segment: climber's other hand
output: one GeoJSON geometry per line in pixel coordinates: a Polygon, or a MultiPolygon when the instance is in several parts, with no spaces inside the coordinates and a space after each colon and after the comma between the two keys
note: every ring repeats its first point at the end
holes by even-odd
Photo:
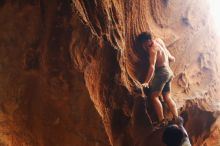
{"type": "Polygon", "coordinates": [[[149,83],[144,83],[141,85],[145,88],[149,88],[149,83]]]}

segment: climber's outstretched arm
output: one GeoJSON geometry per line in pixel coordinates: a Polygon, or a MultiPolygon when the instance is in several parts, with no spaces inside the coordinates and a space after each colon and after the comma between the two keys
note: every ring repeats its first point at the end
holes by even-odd
{"type": "Polygon", "coordinates": [[[157,52],[154,46],[153,48],[149,49],[149,67],[147,76],[145,80],[144,84],[141,84],[145,87],[149,87],[149,83],[153,76],[155,70],[155,66],[157,54],[157,52]]]}

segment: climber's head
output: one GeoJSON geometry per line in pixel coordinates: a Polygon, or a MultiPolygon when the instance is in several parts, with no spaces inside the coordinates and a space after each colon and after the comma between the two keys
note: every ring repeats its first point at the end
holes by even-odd
{"type": "Polygon", "coordinates": [[[151,47],[153,44],[152,36],[151,33],[147,32],[142,32],[138,37],[139,42],[141,43],[142,47],[147,48],[151,47]]]}
{"type": "Polygon", "coordinates": [[[180,146],[181,143],[184,137],[184,133],[183,132],[178,126],[174,124],[175,125],[171,125],[167,127],[164,131],[163,136],[163,142],[168,146],[180,146]]]}

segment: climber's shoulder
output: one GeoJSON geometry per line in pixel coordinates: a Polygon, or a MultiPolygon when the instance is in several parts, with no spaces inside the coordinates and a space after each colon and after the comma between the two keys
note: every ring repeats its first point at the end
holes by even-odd
{"type": "Polygon", "coordinates": [[[160,38],[155,38],[154,40],[158,43],[163,44],[165,42],[160,38]]]}
{"type": "Polygon", "coordinates": [[[156,54],[158,50],[158,48],[156,44],[154,42],[153,44],[149,50],[149,53],[152,54],[156,54]]]}
{"type": "Polygon", "coordinates": [[[153,40],[156,42],[154,43],[160,46],[165,47],[165,45],[164,41],[160,38],[157,38],[153,40]]]}

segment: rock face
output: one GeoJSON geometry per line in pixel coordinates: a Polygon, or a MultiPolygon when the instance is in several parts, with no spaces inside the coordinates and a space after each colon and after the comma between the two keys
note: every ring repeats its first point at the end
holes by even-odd
{"type": "Polygon", "coordinates": [[[23,0],[19,1],[3,1],[0,8],[0,73],[0,146],[69,146],[76,145],[80,146],[97,145],[109,145],[108,139],[105,133],[102,122],[91,101],[88,91],[85,86],[83,74],[78,71],[74,66],[69,49],[74,34],[72,35],[73,26],[71,25],[72,13],[71,1],[32,1],[23,0]]]}
{"type": "MultiPolygon", "coordinates": [[[[164,130],[152,131],[150,119],[157,120],[148,97],[147,105],[141,95],[138,82],[142,82],[148,68],[148,56],[143,53],[136,38],[142,31],[149,31],[156,37],[162,38],[170,51],[176,58],[176,62],[170,65],[175,74],[172,91],[174,99],[182,116],[185,120],[185,127],[189,133],[190,139],[194,146],[220,146],[220,123],[219,112],[220,108],[219,91],[218,51],[220,46],[209,13],[210,8],[207,0],[202,1],[196,0],[120,0],[56,0],[52,1],[46,0],[20,0],[16,1],[2,0],[0,4],[0,138],[0,145],[5,146],[70,146],[74,145],[87,146],[107,146],[111,145],[120,146],[162,146],[161,135],[164,130]]],[[[166,116],[170,116],[168,111],[166,116]]]]}

